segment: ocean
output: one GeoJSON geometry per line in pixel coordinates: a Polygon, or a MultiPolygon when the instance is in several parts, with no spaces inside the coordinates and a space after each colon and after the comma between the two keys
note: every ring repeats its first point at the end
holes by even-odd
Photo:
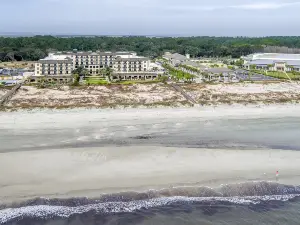
{"type": "Polygon", "coordinates": [[[49,111],[1,113],[0,132],[0,224],[32,225],[41,224],[45,225],[122,224],[171,224],[235,225],[244,224],[300,224],[300,178],[300,152],[300,116],[296,113],[284,113],[284,109],[275,110],[258,108],[235,110],[234,116],[228,108],[203,111],[199,109],[168,109],[49,111]]]}

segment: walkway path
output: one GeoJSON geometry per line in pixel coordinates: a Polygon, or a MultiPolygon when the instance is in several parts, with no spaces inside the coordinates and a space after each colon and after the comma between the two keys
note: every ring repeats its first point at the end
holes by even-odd
{"type": "Polygon", "coordinates": [[[193,98],[184,91],[181,87],[174,83],[169,83],[170,85],[171,86],[177,91],[181,93],[188,101],[194,105],[194,104],[198,104],[193,98]]]}
{"type": "Polygon", "coordinates": [[[5,105],[5,104],[9,102],[9,101],[13,96],[19,89],[30,76],[27,77],[20,81],[8,92],[2,96],[0,98],[0,107],[5,105]]]}
{"type": "Polygon", "coordinates": [[[22,83],[17,83],[11,90],[1,97],[0,98],[0,106],[2,106],[9,101],[12,97],[17,91],[20,87],[21,87],[22,83]]]}

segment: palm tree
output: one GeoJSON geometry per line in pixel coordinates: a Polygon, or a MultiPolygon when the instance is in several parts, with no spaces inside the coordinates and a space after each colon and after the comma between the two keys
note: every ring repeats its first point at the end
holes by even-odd
{"type": "Polygon", "coordinates": [[[268,70],[272,70],[270,69],[273,68],[273,64],[268,64],[267,66],[268,70]]]}
{"type": "Polygon", "coordinates": [[[76,74],[80,76],[84,76],[84,77],[88,75],[89,74],[88,70],[81,66],[78,67],[78,68],[72,71],[72,74],[75,75],[76,74]]]}
{"type": "Polygon", "coordinates": [[[83,67],[79,66],[78,68],[72,71],[73,81],[73,83],[74,85],[78,85],[80,80],[80,76],[81,77],[85,78],[89,73],[88,70],[83,67]]]}
{"type": "Polygon", "coordinates": [[[258,67],[254,64],[250,65],[250,70],[254,70],[258,67]]]}
{"type": "Polygon", "coordinates": [[[109,67],[106,67],[102,69],[101,68],[100,73],[101,75],[107,77],[108,80],[111,81],[111,76],[113,72],[113,69],[109,67]]]}

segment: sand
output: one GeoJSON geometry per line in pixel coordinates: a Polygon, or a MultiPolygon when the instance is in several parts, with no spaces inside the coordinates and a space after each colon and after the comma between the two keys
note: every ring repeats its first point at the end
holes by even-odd
{"type": "MultiPolygon", "coordinates": [[[[3,96],[8,92],[9,92],[9,89],[7,88],[1,88],[0,86],[0,98],[3,96]]],[[[0,81],[1,81],[1,80],[0,79],[0,81]]]]}
{"type": "Polygon", "coordinates": [[[7,106],[14,108],[36,108],[41,107],[56,108],[91,107],[97,107],[106,108],[120,106],[139,106],[167,105],[175,103],[181,105],[187,104],[186,99],[179,93],[167,85],[161,84],[137,84],[135,85],[116,85],[98,86],[72,87],[64,86],[57,88],[48,88],[42,89],[32,86],[25,86],[21,87],[17,94],[13,97],[7,106]]]}
{"type": "Polygon", "coordinates": [[[206,85],[196,84],[184,85],[183,89],[199,103],[203,105],[233,104],[235,103],[242,104],[270,104],[277,103],[300,102],[300,85],[296,82],[275,82],[273,83],[244,83],[226,84],[206,85]]]}
{"type": "MultiPolygon", "coordinates": [[[[156,107],[160,106],[169,107],[179,107],[191,105],[180,92],[175,91],[170,85],[164,84],[157,83],[153,84],[117,85],[98,86],[72,87],[65,86],[41,89],[33,86],[23,86],[7,105],[7,109],[55,108],[68,108],[89,107],[106,108],[129,107],[156,107]]],[[[296,82],[276,82],[274,83],[251,83],[219,84],[212,85],[204,84],[182,84],[183,89],[199,104],[204,105],[235,104],[233,103],[244,104],[266,104],[281,103],[300,102],[300,85],[296,82]]]]}
{"type": "MultiPolygon", "coordinates": [[[[260,180],[266,180],[275,181],[275,172],[280,170],[280,183],[298,185],[300,180],[300,152],[288,150],[248,149],[215,149],[176,147],[170,147],[155,145],[140,145],[122,146],[122,144],[97,147],[91,147],[89,143],[99,139],[101,133],[104,137],[129,138],[133,135],[141,135],[151,129],[159,135],[169,132],[169,142],[171,143],[177,139],[172,133],[186,133],[183,142],[188,140],[192,132],[199,132],[204,128],[213,133],[222,134],[224,129],[232,133],[231,138],[239,139],[239,134],[244,130],[232,130],[227,123],[221,126],[221,122],[230,119],[252,119],[251,125],[257,118],[259,126],[254,124],[256,129],[251,134],[250,138],[260,141],[266,139],[266,134],[259,138],[254,135],[259,132],[259,127],[272,138],[272,127],[268,128],[272,122],[263,124],[263,118],[283,119],[288,116],[295,119],[300,116],[300,105],[273,105],[254,107],[230,106],[182,109],[138,109],[116,110],[70,110],[23,112],[2,112],[0,123],[1,130],[0,165],[0,202],[26,199],[36,197],[66,197],[81,196],[95,197],[105,193],[128,191],[141,191],[153,188],[158,189],[173,186],[193,185],[214,187],[224,184],[260,180]],[[76,137],[73,143],[74,148],[68,147],[54,148],[64,134],[68,138],[76,137]],[[27,140],[33,140],[38,145],[29,147],[21,147],[22,141],[27,140]],[[39,141],[39,136],[41,140],[46,137],[49,144],[48,148],[43,147],[44,140],[39,141]],[[93,129],[99,133],[88,133],[93,129]],[[198,122],[200,126],[190,127],[198,122]],[[80,143],[82,147],[75,146],[80,143]]],[[[295,136],[287,137],[286,142],[296,143],[298,132],[291,130],[295,136]]],[[[275,129],[286,127],[286,123],[280,123],[275,129]]],[[[141,141],[147,144],[147,139],[141,141]]]]}
{"type": "Polygon", "coordinates": [[[266,180],[275,181],[275,171],[280,170],[280,182],[287,184],[299,184],[300,164],[300,153],[292,151],[268,150],[219,150],[172,148],[144,146],[145,147],[126,147],[83,149],[66,149],[43,151],[5,153],[1,154],[0,163],[0,175],[1,179],[0,194],[0,200],[7,201],[41,196],[46,197],[63,197],[84,196],[95,197],[103,193],[107,193],[133,190],[137,191],[175,186],[195,185],[215,187],[223,184],[243,182],[257,180],[266,180]]]}

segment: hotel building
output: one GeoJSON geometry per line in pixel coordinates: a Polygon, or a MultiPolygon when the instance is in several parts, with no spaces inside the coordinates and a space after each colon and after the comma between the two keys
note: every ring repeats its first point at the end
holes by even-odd
{"type": "Polygon", "coordinates": [[[300,54],[289,54],[267,53],[260,53],[258,54],[252,54],[242,58],[244,61],[244,68],[249,69],[254,68],[259,70],[280,71],[286,72],[295,71],[300,72],[300,54]]]}
{"type": "Polygon", "coordinates": [[[46,58],[38,61],[35,65],[35,76],[31,78],[33,83],[35,79],[41,80],[40,76],[47,76],[46,80],[53,81],[70,82],[72,71],[80,67],[85,69],[93,76],[100,75],[102,69],[109,67],[113,70],[112,78],[115,79],[127,80],[136,79],[154,79],[158,77],[158,74],[150,71],[150,61],[148,58],[139,56],[134,52],[88,52],[58,52],[49,54],[46,58]]]}

